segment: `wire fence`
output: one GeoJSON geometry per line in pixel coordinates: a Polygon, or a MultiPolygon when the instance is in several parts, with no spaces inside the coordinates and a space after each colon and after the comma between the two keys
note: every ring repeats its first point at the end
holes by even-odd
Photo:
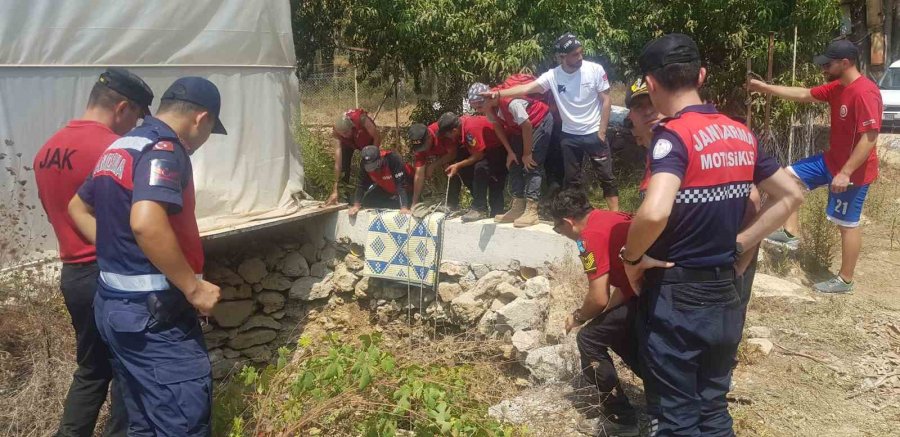
{"type": "Polygon", "coordinates": [[[404,127],[409,125],[410,116],[415,108],[419,97],[405,81],[375,85],[360,78],[354,68],[313,74],[300,81],[300,124],[307,126],[329,126],[346,111],[353,108],[364,108],[380,127],[404,127]]]}

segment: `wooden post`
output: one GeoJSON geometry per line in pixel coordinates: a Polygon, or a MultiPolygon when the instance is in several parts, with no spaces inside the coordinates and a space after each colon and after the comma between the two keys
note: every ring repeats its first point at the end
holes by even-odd
{"type": "MultiPolygon", "coordinates": [[[[793,161],[794,126],[795,120],[795,114],[792,112],[790,117],[788,145],[788,152],[787,159],[785,163],[793,161]]],[[[793,54],[792,67],[791,86],[796,86],[796,63],[797,55],[798,33],[798,27],[795,25],[794,31],[793,54]]]]}
{"type": "Polygon", "coordinates": [[[870,65],[874,67],[884,65],[884,39],[882,6],[882,0],[867,0],[866,9],[867,14],[866,23],[870,33],[870,65]]]}
{"type": "Polygon", "coordinates": [[[357,68],[355,67],[353,68],[354,90],[354,99],[355,103],[354,107],[359,109],[358,91],[358,87],[357,68]]]}
{"type": "MultiPolygon", "coordinates": [[[[767,75],[766,79],[767,83],[771,83],[773,74],[774,54],[774,42],[775,32],[769,32],[768,57],[767,75]]],[[[771,104],[772,98],[771,94],[767,94],[764,114],[764,131],[768,133],[770,130],[770,122],[771,104]]]]}
{"type": "Polygon", "coordinates": [[[883,5],[883,13],[884,45],[885,67],[887,68],[896,58],[893,54],[893,45],[892,40],[893,36],[894,0],[884,0],[883,5]]]}
{"type": "Polygon", "coordinates": [[[395,79],[394,89],[395,111],[395,127],[396,139],[398,145],[402,137],[400,131],[399,118],[399,78],[395,79]]]}
{"type": "Polygon", "coordinates": [[[752,95],[749,90],[749,86],[751,78],[752,68],[752,61],[749,57],[746,61],[746,69],[747,69],[745,90],[747,88],[747,94],[746,123],[749,129],[751,128],[752,122],[752,95]]]}

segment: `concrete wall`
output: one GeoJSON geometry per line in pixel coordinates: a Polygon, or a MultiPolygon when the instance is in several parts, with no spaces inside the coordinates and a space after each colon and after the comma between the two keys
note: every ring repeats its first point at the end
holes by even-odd
{"type": "MultiPolygon", "coordinates": [[[[536,268],[578,255],[577,246],[573,241],[555,233],[550,225],[542,224],[522,229],[516,229],[510,224],[499,225],[490,220],[485,220],[473,223],[462,223],[458,218],[445,222],[441,260],[484,264],[504,269],[515,260],[523,266],[536,268]]],[[[352,221],[345,211],[315,218],[305,224],[310,235],[322,235],[327,239],[339,240],[346,238],[353,242],[364,246],[366,237],[366,225],[369,221],[368,213],[364,210],[352,221]]]]}

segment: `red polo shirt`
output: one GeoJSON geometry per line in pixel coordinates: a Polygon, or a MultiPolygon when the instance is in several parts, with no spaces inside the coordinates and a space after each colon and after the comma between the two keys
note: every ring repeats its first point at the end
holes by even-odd
{"type": "Polygon", "coordinates": [[[438,129],[437,122],[428,125],[428,134],[431,139],[431,147],[425,151],[415,153],[414,157],[415,167],[418,168],[423,167],[428,164],[429,157],[439,157],[451,152],[455,146],[451,141],[443,137],[439,137],[437,133],[438,129]]]}
{"type": "MultiPolygon", "coordinates": [[[[881,129],[883,105],[880,91],[875,83],[862,75],[845,88],[838,80],[810,89],[812,96],[818,100],[829,103],[831,126],[828,151],[824,155],[825,163],[832,176],[838,174],[851,156],[852,152],[865,132],[872,131],[877,132],[881,129]]],[[[878,160],[876,151],[873,147],[865,162],[850,176],[850,181],[858,186],[872,183],[878,177],[878,160]]]]}
{"type": "Polygon", "coordinates": [[[634,293],[626,276],[623,263],[619,258],[619,252],[625,244],[631,220],[631,216],[625,213],[600,210],[595,209],[589,214],[586,225],[578,242],[578,246],[584,270],[589,280],[597,279],[605,274],[609,274],[609,284],[620,289],[626,297],[633,297],[634,293]]]}
{"type": "Polygon", "coordinates": [[[37,153],[33,164],[39,197],[45,212],[55,232],[58,242],[60,259],[65,263],[80,263],[94,261],[96,257],[95,247],[84,240],[75,226],[67,210],[70,201],[92,171],[99,157],[119,136],[106,126],[98,122],[83,120],[72,120],[48,140],[37,153]]]}
{"type": "Polygon", "coordinates": [[[503,147],[494,129],[494,125],[484,116],[460,116],[461,128],[461,133],[460,144],[466,147],[470,154],[481,152],[498,147],[503,147]]]}

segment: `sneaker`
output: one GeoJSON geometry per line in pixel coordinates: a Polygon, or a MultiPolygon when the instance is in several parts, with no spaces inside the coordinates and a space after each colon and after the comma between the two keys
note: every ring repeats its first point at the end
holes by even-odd
{"type": "Polygon", "coordinates": [[[598,418],[588,419],[582,419],[576,426],[577,431],[583,434],[600,437],[636,437],[640,435],[640,429],[636,417],[618,417],[614,415],[605,418],[602,416],[598,418]]]}
{"type": "Polygon", "coordinates": [[[466,214],[462,216],[461,220],[465,223],[472,222],[480,220],[487,218],[487,213],[476,209],[470,209],[466,214]]]}
{"type": "Polygon", "coordinates": [[[782,229],[777,230],[765,238],[770,242],[787,247],[792,250],[797,250],[799,243],[799,239],[782,228],[782,229]]]}
{"type": "Polygon", "coordinates": [[[844,294],[852,292],[852,282],[848,283],[846,282],[838,275],[826,281],[815,284],[813,287],[817,292],[832,294],[844,294]]]}

